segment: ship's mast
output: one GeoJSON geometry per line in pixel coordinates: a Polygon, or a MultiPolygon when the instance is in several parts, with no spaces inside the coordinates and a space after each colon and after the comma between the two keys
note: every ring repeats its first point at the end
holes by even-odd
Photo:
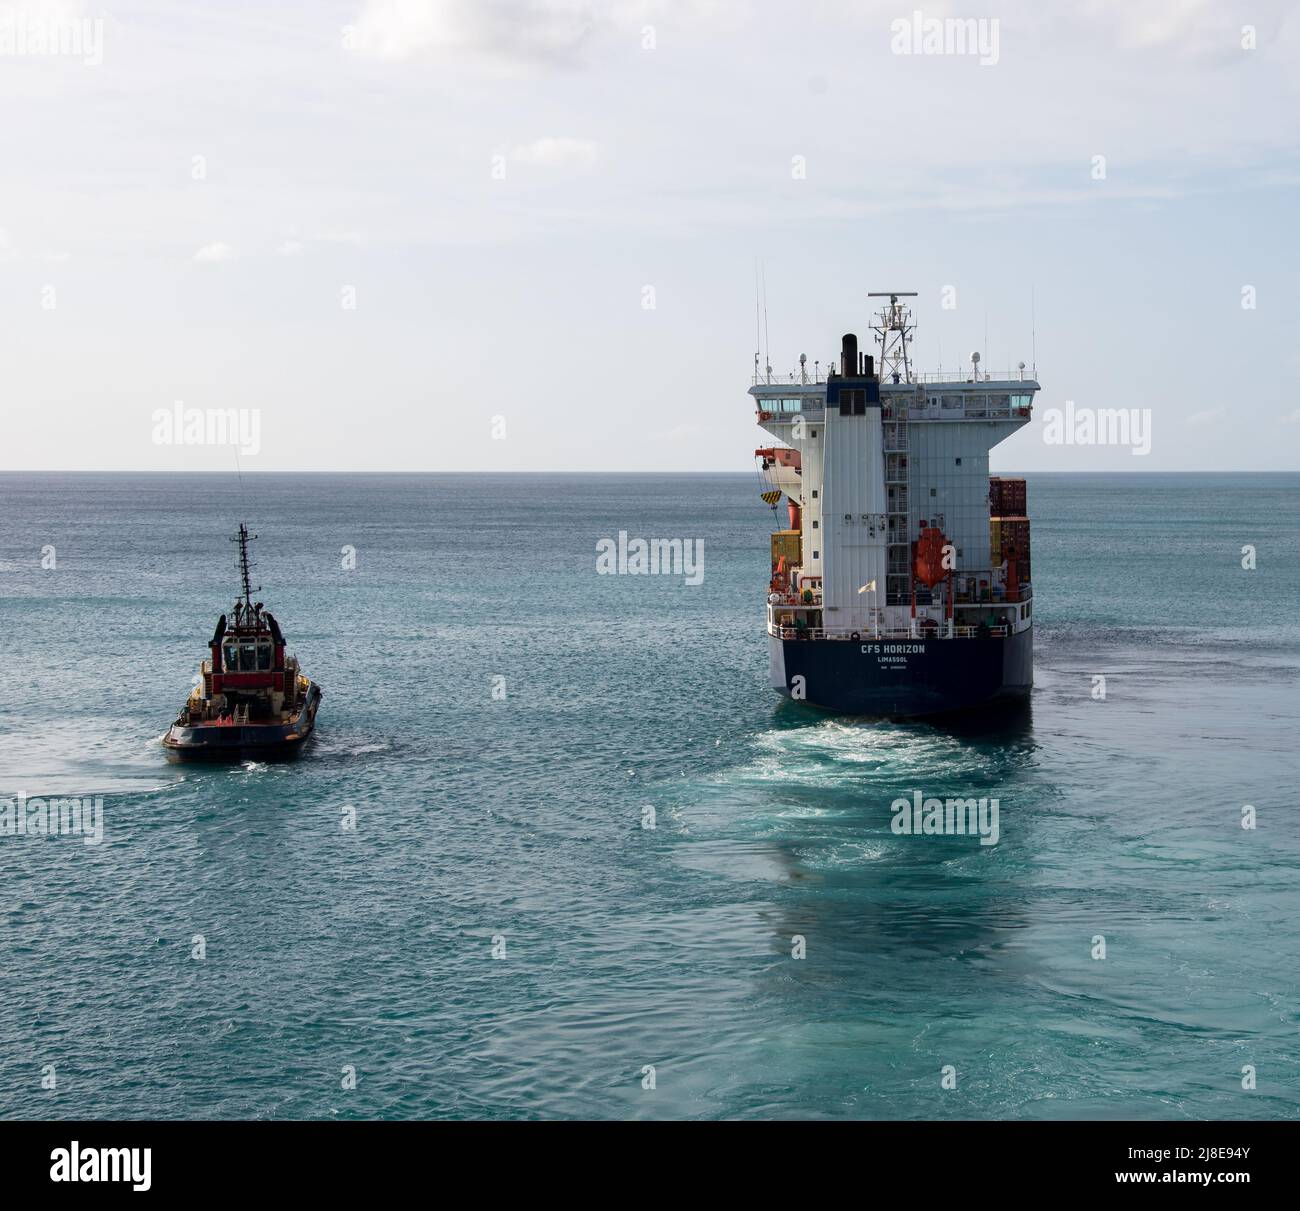
{"type": "Polygon", "coordinates": [[[888,304],[883,306],[876,321],[871,326],[880,347],[880,376],[882,381],[911,382],[910,345],[915,328],[909,307],[899,302],[900,298],[917,297],[916,292],[870,292],[868,297],[888,298],[888,304]]]}
{"type": "Polygon", "coordinates": [[[250,535],[245,524],[240,522],[238,534],[230,540],[239,544],[239,565],[243,590],[243,611],[246,617],[252,618],[253,613],[252,590],[250,575],[252,566],[249,559],[248,548],[249,541],[256,539],[257,535],[250,535]]]}

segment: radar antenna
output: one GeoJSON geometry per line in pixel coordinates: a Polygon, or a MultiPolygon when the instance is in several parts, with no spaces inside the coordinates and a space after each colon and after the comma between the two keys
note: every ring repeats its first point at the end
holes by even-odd
{"type": "Polygon", "coordinates": [[[891,291],[887,292],[869,292],[868,297],[887,298],[890,302],[883,306],[872,328],[880,349],[880,377],[896,383],[913,381],[910,365],[910,345],[915,329],[908,306],[899,302],[899,298],[918,297],[916,292],[891,291]]]}
{"type": "Polygon", "coordinates": [[[255,591],[260,592],[261,586],[254,590],[251,585],[251,575],[252,566],[248,552],[248,542],[256,540],[257,534],[250,535],[245,524],[240,522],[238,534],[229,541],[239,543],[239,568],[241,576],[243,595],[242,612],[250,618],[254,612],[252,597],[255,591]]]}

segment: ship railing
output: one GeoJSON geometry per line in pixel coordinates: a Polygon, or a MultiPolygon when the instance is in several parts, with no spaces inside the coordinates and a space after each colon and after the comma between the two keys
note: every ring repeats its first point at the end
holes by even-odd
{"type": "MultiPolygon", "coordinates": [[[[1018,367],[998,373],[982,370],[978,378],[974,378],[969,368],[948,371],[912,372],[909,381],[913,383],[960,383],[1030,381],[1033,375],[1033,368],[1018,367]]],[[[813,372],[790,372],[765,374],[751,373],[751,384],[773,386],[793,385],[797,386],[820,385],[828,381],[827,374],[838,371],[838,359],[826,364],[832,369],[824,370],[819,367],[813,372]]],[[[882,382],[889,384],[889,376],[882,376],[882,382]]]]}
{"type": "Polygon", "coordinates": [[[876,641],[907,641],[961,639],[987,638],[1006,638],[1010,633],[1010,627],[1005,624],[984,628],[966,625],[955,625],[950,636],[947,626],[942,624],[926,633],[919,627],[914,631],[908,628],[888,628],[852,630],[783,626],[769,621],[768,635],[785,640],[845,640],[857,642],[876,641]]]}
{"type": "Polygon", "coordinates": [[[818,405],[791,412],[766,409],[761,407],[756,410],[759,423],[771,426],[793,425],[797,421],[819,421],[823,419],[825,410],[823,406],[818,405]]]}
{"type": "Polygon", "coordinates": [[[828,381],[828,374],[838,371],[838,360],[828,364],[831,368],[825,372],[818,367],[814,372],[794,372],[761,374],[756,372],[751,374],[752,385],[767,385],[774,386],[791,385],[798,386],[819,385],[828,381]]]}
{"type": "Polygon", "coordinates": [[[1033,381],[1033,371],[1029,368],[1018,367],[1001,372],[995,372],[981,369],[978,378],[972,376],[970,369],[944,371],[942,370],[912,374],[911,381],[915,383],[968,383],[972,385],[989,382],[1014,382],[1033,381]]]}
{"type": "Polygon", "coordinates": [[[1010,403],[983,403],[968,399],[961,407],[945,407],[937,403],[922,407],[913,407],[911,421],[973,419],[1028,419],[1032,414],[1032,405],[1014,405],[1010,403]]]}

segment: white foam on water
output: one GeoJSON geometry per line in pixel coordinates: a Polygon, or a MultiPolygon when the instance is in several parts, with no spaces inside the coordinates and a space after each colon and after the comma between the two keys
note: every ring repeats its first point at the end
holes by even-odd
{"type": "Polygon", "coordinates": [[[802,847],[795,850],[795,855],[810,869],[831,869],[860,866],[879,860],[887,854],[887,848],[883,843],[871,842],[846,841],[815,849],[802,847]]]}

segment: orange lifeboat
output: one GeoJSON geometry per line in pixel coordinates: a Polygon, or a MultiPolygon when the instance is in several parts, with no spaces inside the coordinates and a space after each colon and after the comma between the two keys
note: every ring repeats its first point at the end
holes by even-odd
{"type": "Polygon", "coordinates": [[[944,548],[948,544],[942,531],[935,527],[925,527],[914,547],[913,570],[915,578],[931,589],[948,576],[948,570],[943,567],[944,548]]]}

